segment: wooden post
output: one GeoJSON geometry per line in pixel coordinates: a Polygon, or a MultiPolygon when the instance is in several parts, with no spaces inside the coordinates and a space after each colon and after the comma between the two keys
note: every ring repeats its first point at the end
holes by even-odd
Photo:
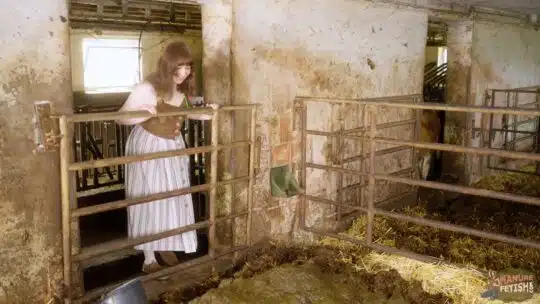
{"type": "Polygon", "coordinates": [[[218,110],[214,109],[213,112],[211,130],[211,147],[212,145],[210,168],[210,180],[211,188],[210,192],[209,209],[210,224],[209,229],[209,254],[212,259],[215,255],[216,239],[216,203],[217,197],[218,159],[218,150],[219,140],[218,136],[219,128],[219,117],[218,110]]]}
{"type": "Polygon", "coordinates": [[[250,140],[249,160],[249,171],[248,194],[248,204],[247,227],[246,242],[249,247],[252,243],[252,238],[251,234],[252,226],[252,217],[253,195],[253,188],[255,176],[254,173],[255,153],[256,137],[256,108],[252,108],[251,110],[250,135],[249,142],[250,140]]]}
{"type": "Polygon", "coordinates": [[[68,125],[67,120],[65,116],[61,116],[59,121],[61,138],[60,143],[60,162],[62,215],[63,253],[64,281],[64,302],[67,304],[71,303],[72,293],[71,249],[71,238],[70,191],[70,176],[69,172],[70,152],[68,125]]]}

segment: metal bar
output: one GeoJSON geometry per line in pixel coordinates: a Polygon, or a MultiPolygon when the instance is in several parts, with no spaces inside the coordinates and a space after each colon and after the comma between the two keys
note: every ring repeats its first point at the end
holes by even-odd
{"type": "MultiPolygon", "coordinates": [[[[413,137],[414,141],[419,141],[420,139],[421,126],[422,112],[419,110],[413,110],[415,119],[414,132],[413,137]]],[[[421,176],[420,167],[418,166],[419,154],[418,149],[413,149],[411,164],[415,170],[415,177],[420,178],[421,176]]],[[[419,99],[414,100],[418,103],[420,99],[419,99]]]]}
{"type": "Polygon", "coordinates": [[[124,164],[149,160],[184,155],[189,155],[199,153],[211,152],[215,150],[226,149],[248,146],[250,142],[238,142],[230,144],[211,146],[205,146],[175,150],[159,152],[150,153],[142,155],[129,156],[117,157],[108,159],[94,160],[77,163],[73,163],[68,167],[71,171],[94,168],[105,167],[113,165],[124,164]]]}
{"type": "Polygon", "coordinates": [[[323,170],[328,170],[336,172],[340,172],[353,175],[363,176],[368,177],[369,175],[370,174],[362,172],[352,169],[348,169],[344,168],[334,167],[326,165],[322,165],[313,163],[310,163],[306,162],[305,165],[306,168],[311,168],[323,170]]]}
{"type": "Polygon", "coordinates": [[[126,207],[168,198],[173,197],[185,195],[202,191],[207,191],[211,188],[211,184],[205,184],[203,185],[193,186],[188,188],[184,188],[176,190],[160,193],[154,194],[149,196],[116,201],[92,206],[80,208],[73,210],[71,214],[71,218],[76,218],[80,217],[104,212],[119,209],[126,208],[126,207]]]}
{"type": "Polygon", "coordinates": [[[71,122],[88,122],[99,121],[112,120],[114,121],[123,119],[136,118],[168,117],[169,116],[183,116],[191,114],[212,114],[212,108],[186,108],[181,110],[152,114],[147,111],[106,112],[88,113],[83,113],[68,115],[60,115],[65,117],[71,122]]]}
{"type": "MultiPolygon", "coordinates": [[[[345,144],[345,140],[343,139],[344,131],[343,119],[340,112],[340,127],[339,136],[337,137],[338,145],[337,143],[339,158],[339,166],[344,169],[344,152],[343,148],[345,144]],[[342,151],[339,154],[339,148],[342,151]]],[[[343,180],[344,178],[343,173],[338,173],[338,183],[337,190],[338,202],[342,203],[343,199],[343,180]]],[[[337,217],[337,221],[341,221],[342,208],[338,205],[336,209],[337,217]]],[[[344,105],[339,105],[342,106],[344,105]]]]}
{"type": "Polygon", "coordinates": [[[301,101],[305,103],[305,102],[309,102],[313,101],[329,103],[343,103],[341,102],[350,103],[362,103],[374,101],[400,100],[408,100],[412,99],[416,97],[421,97],[421,94],[412,94],[408,95],[393,96],[385,97],[372,98],[356,99],[337,98],[331,97],[324,97],[302,96],[297,96],[296,99],[301,101]]]}
{"type": "MultiPolygon", "coordinates": [[[[516,135],[515,131],[517,131],[518,118],[517,115],[513,115],[512,118],[513,122],[512,123],[512,131],[515,133],[512,133],[512,151],[515,151],[516,149],[516,135]]],[[[518,100],[518,94],[519,93],[515,92],[513,98],[513,108],[517,108],[518,100]]]]}
{"type": "MultiPolygon", "coordinates": [[[[540,198],[494,191],[463,186],[452,185],[436,182],[420,180],[416,180],[408,178],[402,178],[392,175],[375,174],[375,179],[393,182],[434,189],[472,195],[504,200],[533,205],[540,206],[540,198]]],[[[310,163],[306,163],[306,167],[334,171],[341,171],[352,175],[365,176],[369,174],[349,169],[344,169],[323,165],[314,164],[310,163]]]]}
{"type": "Polygon", "coordinates": [[[493,92],[510,92],[527,93],[535,93],[537,92],[533,89],[537,87],[529,87],[531,88],[513,89],[492,89],[493,92]]]}
{"type": "Polygon", "coordinates": [[[376,123],[376,107],[369,107],[369,119],[371,127],[370,128],[370,154],[369,161],[370,163],[369,168],[368,187],[367,192],[368,190],[368,201],[367,226],[366,237],[367,243],[372,243],[373,233],[374,208],[375,194],[375,178],[374,176],[376,172],[375,164],[375,160],[376,142],[374,139],[376,135],[377,130],[376,123]]]}
{"type": "MultiPolygon", "coordinates": [[[[362,160],[359,165],[359,170],[360,172],[364,172],[365,168],[365,162],[364,160],[366,156],[365,155],[365,141],[363,140],[361,141],[360,142],[360,156],[363,156],[362,160]]],[[[359,105],[362,109],[362,127],[367,128],[367,106],[365,105],[359,105]]],[[[363,187],[360,187],[358,193],[359,201],[357,201],[357,204],[361,206],[364,204],[364,191],[363,187]]],[[[360,182],[362,185],[366,182],[364,176],[360,176],[360,182]]]]}
{"type": "Polygon", "coordinates": [[[538,174],[534,172],[530,172],[524,171],[511,169],[504,167],[490,166],[489,169],[497,170],[509,172],[519,173],[522,174],[535,175],[538,174]]]}
{"type": "Polygon", "coordinates": [[[254,166],[255,160],[256,131],[256,107],[251,109],[250,133],[249,142],[250,140],[249,153],[249,168],[248,194],[248,200],[247,204],[248,210],[246,242],[250,246],[252,243],[251,233],[252,231],[252,219],[253,197],[253,188],[255,176],[254,172],[255,172],[254,166]]]}
{"type": "MultiPolygon", "coordinates": [[[[375,156],[377,157],[406,150],[411,149],[411,147],[403,146],[399,146],[395,147],[379,150],[375,152],[375,156]]],[[[359,155],[355,156],[345,159],[344,160],[345,163],[349,163],[355,161],[362,161],[369,158],[371,154],[366,154],[368,155],[359,155]]]]}
{"type": "Polygon", "coordinates": [[[216,218],[213,222],[208,220],[161,232],[156,234],[135,238],[129,238],[118,240],[116,240],[85,248],[82,248],[80,254],[72,254],[72,261],[76,262],[86,260],[97,256],[106,254],[115,251],[136,246],[137,245],[169,237],[191,231],[206,228],[210,228],[219,222],[227,221],[235,218],[247,216],[247,212],[234,214],[216,218]]]}
{"type": "Polygon", "coordinates": [[[375,209],[376,214],[417,224],[445,230],[489,239],[532,248],[540,249],[540,242],[530,241],[518,238],[496,233],[487,232],[480,230],[434,220],[417,217],[408,216],[406,215],[387,211],[380,209],[375,209]]]}
{"type": "Polygon", "coordinates": [[[112,241],[86,248],[82,248],[80,253],[72,256],[72,261],[80,261],[84,260],[118,250],[123,249],[145,243],[176,235],[190,231],[205,228],[211,226],[209,220],[188,225],[178,228],[146,236],[112,241]]]}
{"type": "Polygon", "coordinates": [[[61,117],[59,121],[59,127],[61,136],[60,145],[60,155],[61,189],[62,211],[62,229],[63,260],[64,292],[64,303],[68,304],[71,303],[72,291],[72,275],[71,244],[70,197],[71,190],[70,185],[69,165],[70,157],[69,132],[67,119],[65,117],[61,117]]]}
{"type": "Polygon", "coordinates": [[[246,104],[242,105],[232,105],[224,106],[219,108],[218,111],[229,111],[246,110],[250,110],[259,106],[261,104],[246,104]]]}
{"type": "Polygon", "coordinates": [[[384,138],[375,138],[375,141],[379,143],[385,143],[418,148],[434,150],[454,152],[461,152],[470,154],[485,155],[492,155],[507,158],[529,160],[536,161],[540,161],[540,155],[530,153],[511,151],[501,150],[497,149],[481,148],[474,148],[458,146],[458,145],[447,144],[416,142],[403,140],[384,138]]]}
{"type": "MultiPolygon", "coordinates": [[[[341,136],[344,138],[348,138],[347,134],[356,133],[362,133],[367,132],[370,130],[364,126],[348,130],[344,130],[344,135],[340,135],[340,132],[334,132],[310,130],[307,130],[309,135],[332,136],[336,137],[341,136]]],[[[414,123],[414,118],[409,120],[404,120],[385,123],[379,124],[377,125],[377,129],[385,129],[390,128],[397,127],[414,123]]],[[[354,140],[354,137],[350,138],[354,140]]]]}
{"type": "Polygon", "coordinates": [[[540,102],[540,101],[534,101],[536,102],[532,102],[523,104],[518,104],[522,107],[533,106],[537,106],[540,102]]]}
{"type": "MultiPolygon", "coordinates": [[[[527,131],[521,131],[517,130],[515,131],[511,131],[519,134],[530,134],[535,135],[536,133],[537,132],[527,131]]],[[[501,129],[492,128],[491,131],[494,132],[508,132],[507,130],[501,129]]],[[[484,130],[483,128],[472,128],[473,132],[478,132],[484,130]]]]}
{"type": "MultiPolygon", "coordinates": [[[[199,266],[203,264],[212,262],[217,259],[235,252],[248,250],[250,248],[246,246],[240,246],[231,249],[219,254],[220,255],[212,259],[207,255],[202,257],[187,261],[177,265],[163,269],[153,273],[145,275],[140,277],[141,281],[144,282],[150,281],[161,277],[166,276],[194,267],[199,266]]],[[[111,291],[125,283],[124,281],[120,283],[116,283],[106,286],[99,288],[94,289],[86,293],[81,297],[77,299],[77,303],[87,303],[101,296],[106,293],[111,291]]]]}
{"type": "Polygon", "coordinates": [[[369,209],[360,206],[345,204],[331,200],[315,196],[309,195],[304,195],[306,200],[320,203],[333,206],[339,206],[349,208],[356,210],[362,211],[367,213],[369,209]]]}
{"type": "MultiPolygon", "coordinates": [[[[301,110],[301,188],[307,191],[307,183],[306,162],[306,158],[307,132],[306,134],[307,128],[307,104],[301,102],[302,107],[301,110]]],[[[299,204],[299,228],[305,227],[306,220],[305,215],[307,206],[305,197],[301,196],[299,204]]]]}
{"type": "MultiPolygon", "coordinates": [[[[415,119],[410,119],[408,120],[402,120],[379,124],[377,125],[377,129],[384,129],[402,126],[405,125],[413,124],[415,123],[415,119]]],[[[347,130],[344,131],[345,134],[348,134],[360,132],[365,132],[369,131],[364,125],[360,127],[347,130]]]]}
{"type": "Polygon", "coordinates": [[[441,259],[437,258],[400,249],[374,243],[369,244],[362,240],[351,237],[344,235],[339,235],[334,233],[330,233],[309,227],[304,227],[303,229],[309,232],[345,241],[360,245],[365,246],[374,250],[386,253],[394,254],[409,258],[428,263],[441,263],[441,259]]]}
{"type": "MultiPolygon", "coordinates": [[[[345,204],[319,197],[305,194],[303,194],[307,200],[334,206],[340,206],[360,211],[366,213],[368,212],[368,208],[363,207],[356,205],[345,204]]],[[[383,204],[390,201],[395,200],[402,198],[404,198],[413,194],[415,193],[409,191],[408,192],[404,192],[385,199],[374,203],[376,204],[374,205],[383,204]]],[[[348,201],[351,202],[351,200],[348,201]]]]}
{"type": "Polygon", "coordinates": [[[375,178],[379,180],[384,180],[392,182],[407,184],[413,186],[418,186],[428,188],[460,193],[491,198],[495,199],[504,200],[526,204],[540,206],[540,198],[528,196],[512,194],[501,192],[456,185],[453,185],[435,182],[420,180],[416,180],[394,176],[380,175],[376,175],[375,178]]]}
{"type": "MultiPolygon", "coordinates": [[[[473,113],[504,114],[540,116],[540,109],[526,109],[522,108],[510,109],[506,107],[494,107],[488,108],[481,106],[466,106],[451,104],[443,104],[428,102],[424,102],[416,104],[393,101],[389,98],[385,98],[369,100],[339,99],[334,99],[324,100],[324,98],[313,98],[311,99],[305,98],[306,102],[338,103],[353,104],[362,104],[371,105],[392,107],[414,109],[437,110],[441,111],[458,112],[473,113]],[[332,102],[328,100],[334,100],[332,102]]],[[[402,100],[397,98],[396,98],[396,100],[402,100]]]]}
{"type": "MultiPolygon", "coordinates": [[[[535,153],[539,153],[540,151],[540,118],[536,118],[536,126],[537,124],[536,131],[535,151],[535,153]]],[[[540,106],[540,89],[537,89],[536,92],[537,93],[535,98],[536,102],[536,107],[539,108],[540,106]]],[[[536,168],[535,172],[536,174],[540,174],[540,162],[536,162],[536,168]]]]}
{"type": "MultiPolygon", "coordinates": [[[[210,180],[212,185],[216,185],[218,178],[218,153],[219,139],[218,135],[219,129],[219,112],[216,110],[214,110],[211,125],[211,142],[212,150],[211,154],[210,175],[210,180]]],[[[212,187],[210,191],[209,206],[209,217],[211,222],[214,223],[216,216],[216,211],[217,191],[216,187],[212,187]]],[[[214,258],[215,254],[216,234],[216,228],[214,224],[209,227],[209,235],[208,239],[209,245],[209,253],[210,257],[214,258]]]]}
{"type": "MultiPolygon", "coordinates": [[[[157,117],[180,116],[195,114],[212,114],[213,110],[214,109],[202,107],[198,107],[194,108],[184,108],[181,110],[162,113],[152,114],[146,111],[137,111],[115,112],[108,112],[86,113],[55,115],[51,116],[54,117],[65,116],[68,121],[73,122],[90,122],[94,121],[117,120],[132,118],[148,118],[157,117]]],[[[258,104],[249,104],[245,105],[225,106],[218,109],[218,111],[225,111],[248,110],[258,106],[258,104]]]]}

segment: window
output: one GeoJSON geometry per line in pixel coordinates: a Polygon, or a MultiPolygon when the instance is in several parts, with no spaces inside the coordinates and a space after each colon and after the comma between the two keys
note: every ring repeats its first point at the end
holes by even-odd
{"type": "Polygon", "coordinates": [[[136,39],[104,39],[84,38],[83,43],[84,88],[86,93],[101,93],[124,92],[129,92],[135,84],[139,82],[141,77],[141,63],[139,59],[139,41],[136,39]]]}
{"type": "Polygon", "coordinates": [[[447,63],[447,47],[439,47],[438,50],[438,61],[437,66],[440,66],[447,63]]]}

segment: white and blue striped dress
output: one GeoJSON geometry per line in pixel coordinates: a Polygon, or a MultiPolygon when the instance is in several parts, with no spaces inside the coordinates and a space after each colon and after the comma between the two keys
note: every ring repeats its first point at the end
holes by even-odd
{"type": "MultiPolygon", "coordinates": [[[[156,159],[127,164],[125,182],[126,198],[143,197],[158,193],[190,187],[189,172],[189,158],[188,155],[156,159]]],[[[189,225],[195,223],[192,198],[190,194],[146,203],[128,207],[128,237],[133,238],[146,236],[189,225]]],[[[153,135],[137,124],[132,130],[127,140],[125,156],[146,154],[156,152],[184,149],[185,145],[182,135],[173,140],[163,138],[153,135]]],[[[197,248],[197,239],[195,230],[177,235],[135,246],[138,250],[161,251],[183,251],[187,253],[195,252],[197,248]]],[[[156,99],[152,87],[147,84],[141,84],[133,90],[122,110],[133,110],[141,102],[148,104],[148,100],[156,99]]],[[[169,103],[173,105],[180,105],[183,99],[183,95],[175,96],[169,103]]]]}

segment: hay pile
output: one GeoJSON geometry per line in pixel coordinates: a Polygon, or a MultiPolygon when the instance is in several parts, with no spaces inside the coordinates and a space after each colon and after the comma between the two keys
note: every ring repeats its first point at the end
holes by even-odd
{"type": "MultiPolygon", "coordinates": [[[[486,286],[487,280],[483,274],[475,269],[486,270],[502,270],[508,268],[519,268],[533,271],[540,278],[540,250],[527,248],[446,231],[377,216],[375,217],[374,238],[378,243],[440,258],[464,266],[459,268],[426,264],[399,257],[387,255],[369,254],[368,262],[396,269],[405,278],[421,279],[427,292],[441,292],[452,299],[454,303],[481,303],[486,301],[479,296],[486,286]]],[[[398,211],[411,216],[426,218],[463,225],[476,229],[516,236],[532,240],[540,240],[540,208],[498,200],[463,195],[433,213],[427,211],[431,202],[427,200],[421,200],[418,205],[398,211]]],[[[472,186],[497,191],[515,193],[532,196],[540,196],[540,177],[516,173],[507,173],[484,178],[472,186]]],[[[345,235],[361,239],[365,239],[366,217],[359,217],[345,235]]],[[[540,296],[536,296],[530,303],[540,303],[540,296]]]]}
{"type": "Polygon", "coordinates": [[[434,304],[448,303],[449,299],[440,293],[431,294],[424,291],[420,282],[416,280],[404,280],[396,270],[388,268],[384,269],[375,267],[365,268],[363,258],[369,253],[367,249],[348,244],[301,246],[285,246],[281,244],[272,244],[249,254],[247,261],[242,267],[222,276],[216,275],[206,282],[193,288],[200,290],[198,295],[193,294],[192,290],[175,290],[162,295],[158,303],[186,303],[192,299],[191,303],[334,303],[376,303],[399,304],[403,303],[434,304]]]}
{"type": "MultiPolygon", "coordinates": [[[[454,303],[503,303],[499,301],[489,301],[480,297],[487,285],[487,279],[480,270],[500,270],[508,268],[519,268],[531,270],[540,278],[540,250],[530,249],[393,220],[378,216],[375,218],[374,237],[377,243],[438,257],[462,266],[437,265],[424,263],[393,255],[375,253],[349,242],[326,238],[318,244],[310,246],[287,246],[273,244],[250,254],[246,263],[222,275],[215,275],[204,283],[188,289],[174,290],[162,295],[157,303],[247,303],[362,303],[362,298],[369,303],[454,303]],[[286,296],[279,299],[276,294],[286,296]]],[[[434,219],[468,226],[474,228],[532,239],[540,239],[540,208],[463,195],[435,212],[427,212],[430,201],[423,200],[417,205],[399,211],[408,215],[434,219]]],[[[540,177],[510,173],[485,178],[473,186],[498,191],[540,196],[540,177]]],[[[359,217],[344,235],[361,239],[365,238],[366,217],[359,217]]],[[[540,303],[540,294],[532,299],[523,303],[540,303]]]]}

